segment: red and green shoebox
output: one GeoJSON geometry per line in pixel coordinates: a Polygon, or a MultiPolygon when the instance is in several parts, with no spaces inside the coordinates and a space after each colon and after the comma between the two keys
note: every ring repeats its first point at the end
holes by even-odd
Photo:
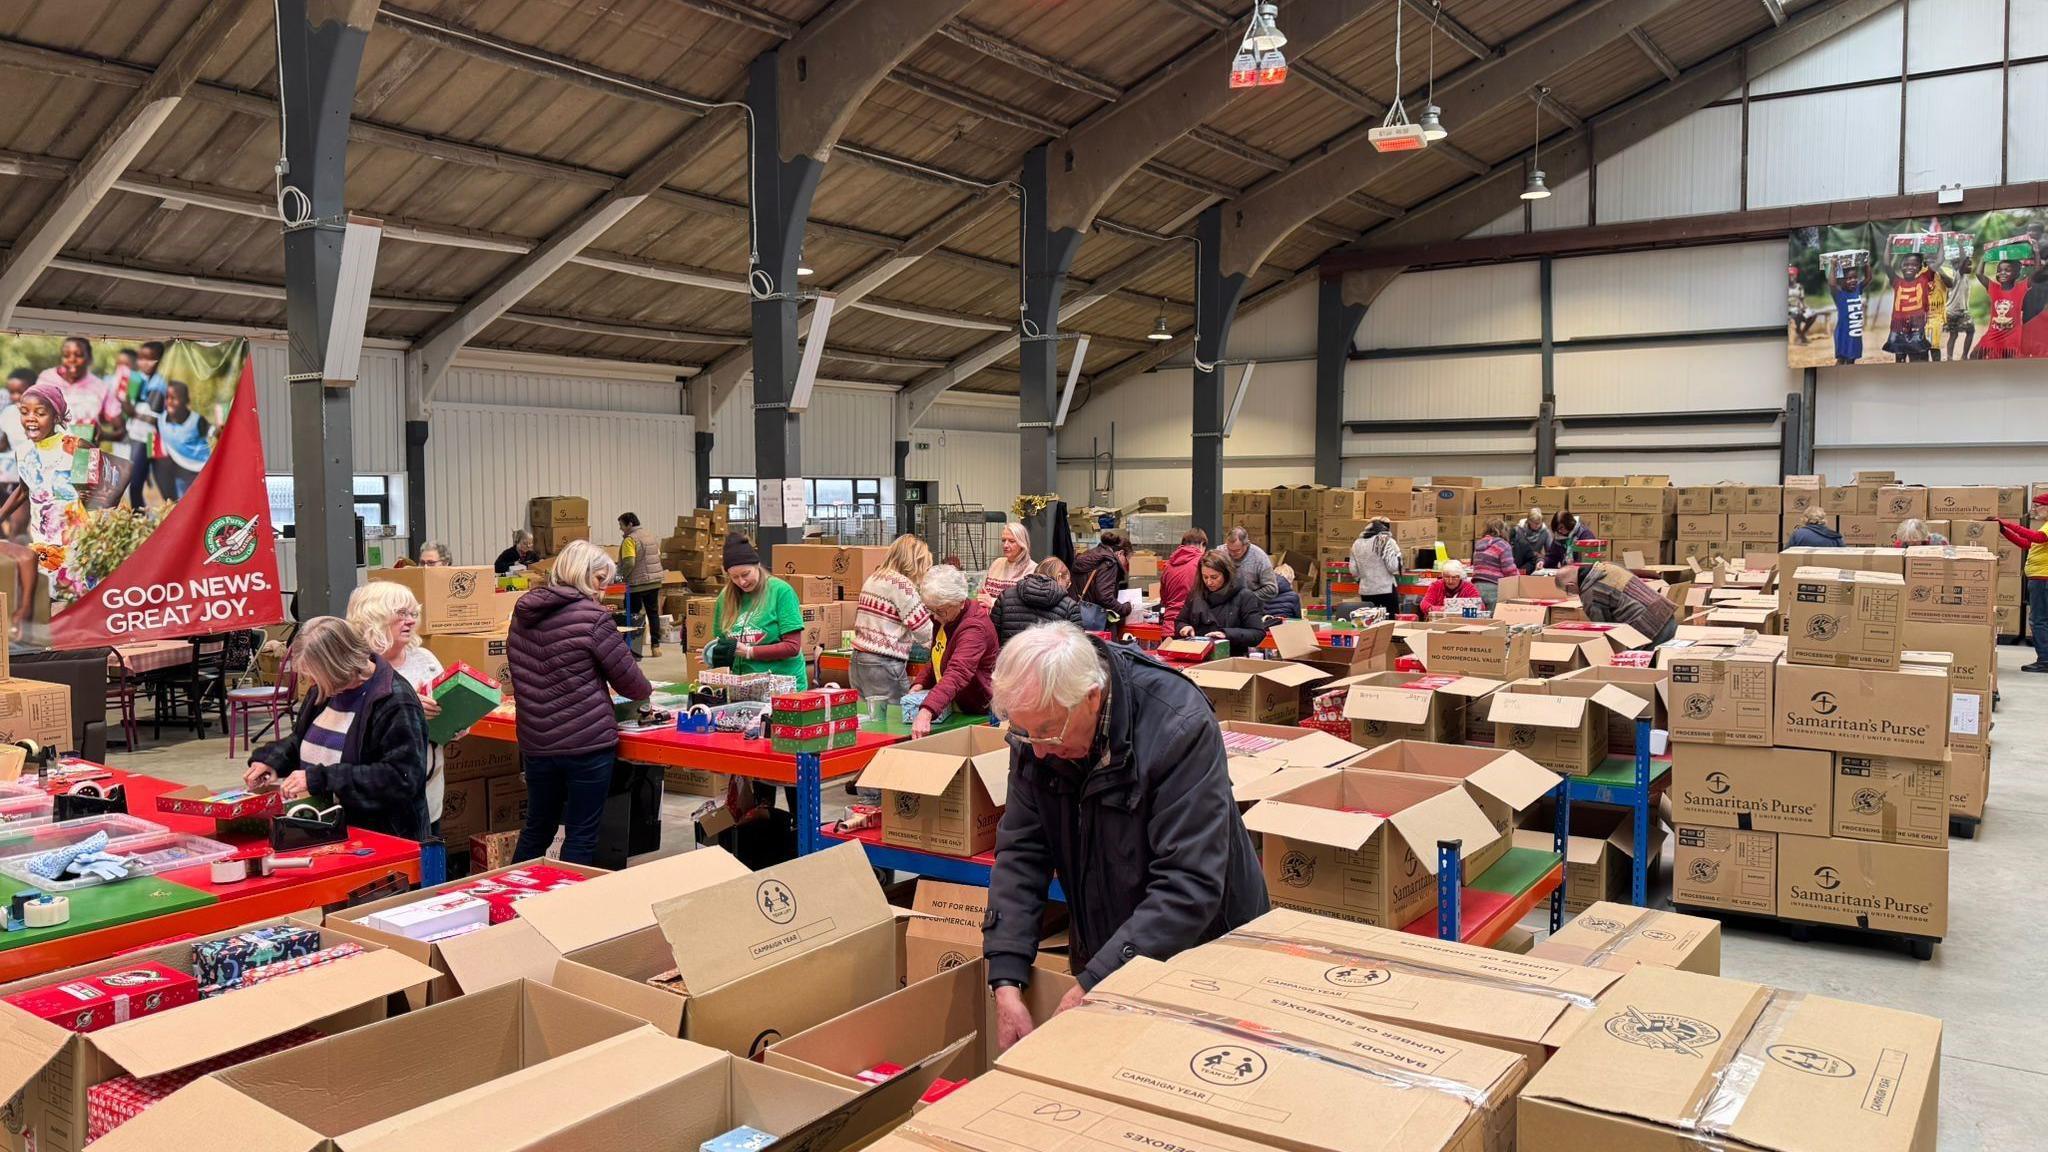
{"type": "Polygon", "coordinates": [[[497,681],[465,663],[456,662],[429,685],[429,693],[440,706],[440,714],[428,720],[429,739],[436,744],[446,744],[497,708],[503,700],[503,691],[497,681]]]}

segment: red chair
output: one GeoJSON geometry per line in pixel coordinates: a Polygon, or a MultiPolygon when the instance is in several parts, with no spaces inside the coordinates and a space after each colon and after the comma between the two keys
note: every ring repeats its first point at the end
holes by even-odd
{"type": "Polygon", "coordinates": [[[292,653],[288,648],[280,663],[276,685],[245,685],[229,689],[226,694],[228,714],[225,725],[229,741],[227,755],[231,760],[236,756],[237,722],[245,752],[254,752],[254,738],[250,732],[251,719],[258,710],[264,711],[269,718],[264,727],[263,732],[289,714],[297,696],[296,672],[292,665],[292,653]]]}

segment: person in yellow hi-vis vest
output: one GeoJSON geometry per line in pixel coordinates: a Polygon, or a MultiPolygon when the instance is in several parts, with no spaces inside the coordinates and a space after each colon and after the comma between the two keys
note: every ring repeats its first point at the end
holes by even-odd
{"type": "MultiPolygon", "coordinates": [[[[2021,671],[2039,673],[2048,672],[2048,533],[2013,521],[1999,519],[2001,533],[2014,545],[2025,549],[2024,574],[2027,592],[2027,606],[2036,660],[2022,667],[2021,671]]],[[[2032,508],[2037,525],[2048,523],[2048,492],[2033,497],[2032,508]]]]}

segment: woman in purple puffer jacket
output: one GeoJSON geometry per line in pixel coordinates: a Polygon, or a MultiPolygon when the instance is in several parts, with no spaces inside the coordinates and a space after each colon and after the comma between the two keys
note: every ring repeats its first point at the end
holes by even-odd
{"type": "Polygon", "coordinates": [[[613,694],[646,701],[653,691],[620,634],[612,612],[599,602],[617,567],[601,549],[586,541],[573,541],[553,563],[546,586],[525,592],[514,607],[508,642],[509,663],[524,706],[516,710],[516,731],[528,792],[528,814],[515,851],[515,863],[543,856],[560,828],[567,827],[560,859],[581,864],[593,864],[603,809],[610,788],[617,743],[613,694]]]}

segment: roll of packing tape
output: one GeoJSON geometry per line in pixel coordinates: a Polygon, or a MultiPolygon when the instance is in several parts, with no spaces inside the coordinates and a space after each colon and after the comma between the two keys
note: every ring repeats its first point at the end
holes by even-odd
{"type": "Polygon", "coordinates": [[[343,811],[338,805],[322,809],[311,803],[303,802],[289,806],[285,813],[289,818],[330,823],[343,811]]]}
{"type": "Polygon", "coordinates": [[[53,927],[67,923],[70,915],[68,898],[60,895],[46,895],[30,902],[23,908],[24,925],[29,928],[53,927]]]}
{"type": "Polygon", "coordinates": [[[248,878],[249,869],[247,860],[237,859],[215,862],[210,866],[211,880],[214,884],[228,884],[242,881],[248,878]]]}

